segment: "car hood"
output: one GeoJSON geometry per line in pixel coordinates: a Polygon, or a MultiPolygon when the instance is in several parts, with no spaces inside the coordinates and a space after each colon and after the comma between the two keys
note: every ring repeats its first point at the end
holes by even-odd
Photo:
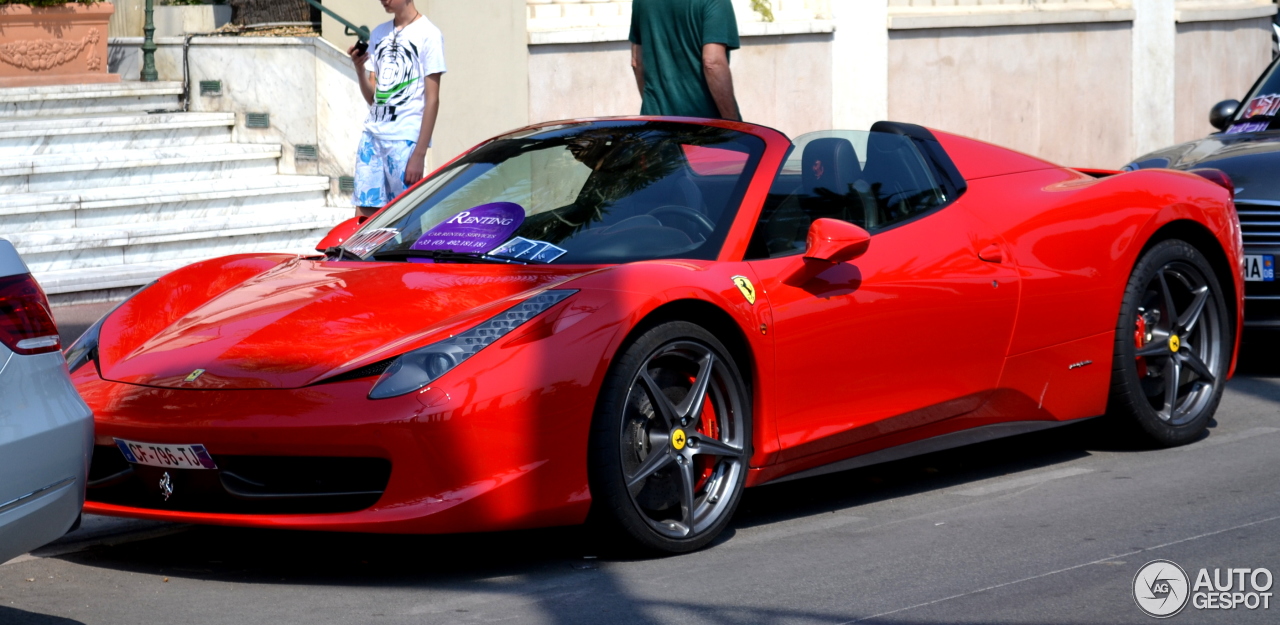
{"type": "Polygon", "coordinates": [[[293,258],[267,268],[240,260],[232,267],[212,262],[178,271],[137,295],[105,320],[100,334],[99,365],[102,378],[123,383],[186,389],[242,389],[299,388],[358,367],[395,356],[431,342],[436,334],[469,326],[496,313],[534,292],[561,284],[590,270],[581,268],[503,265],[331,262],[293,258]],[[237,271],[252,275],[227,288],[205,288],[210,282],[223,282],[237,271]]]}
{"type": "Polygon", "coordinates": [[[1275,175],[1280,169],[1280,130],[1257,133],[1244,133],[1233,135],[1216,134],[1202,139],[1170,147],[1141,157],[1132,164],[1135,169],[1166,168],[1180,170],[1211,168],[1221,170],[1231,178],[1236,188],[1236,200],[1280,200],[1280,176],[1275,175]]]}

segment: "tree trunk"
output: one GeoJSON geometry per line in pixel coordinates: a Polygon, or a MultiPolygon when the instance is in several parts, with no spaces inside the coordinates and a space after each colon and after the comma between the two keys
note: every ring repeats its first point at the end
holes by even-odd
{"type": "Polygon", "coordinates": [[[304,0],[229,0],[232,8],[232,23],[244,26],[258,24],[282,22],[313,22],[313,8],[304,0]]]}

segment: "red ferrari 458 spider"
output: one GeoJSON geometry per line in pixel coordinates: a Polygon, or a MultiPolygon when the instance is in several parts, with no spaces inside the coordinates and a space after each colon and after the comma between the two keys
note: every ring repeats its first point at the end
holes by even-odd
{"type": "Polygon", "coordinates": [[[208,524],[392,533],[472,532],[582,523],[590,516],[643,548],[676,553],[706,545],[727,525],[745,487],[850,468],[1106,414],[1163,445],[1185,444],[1203,434],[1232,371],[1242,313],[1241,234],[1229,191],[1208,176],[1154,169],[1121,174],[1073,170],[981,142],[906,124],[879,122],[870,132],[828,131],[791,139],[774,130],[744,123],[662,118],[620,118],[543,124],[490,140],[445,166],[366,221],[341,224],[322,245],[323,256],[240,255],[190,265],[144,288],[93,327],[66,353],[77,387],[96,414],[97,437],[86,512],[208,524]]]}

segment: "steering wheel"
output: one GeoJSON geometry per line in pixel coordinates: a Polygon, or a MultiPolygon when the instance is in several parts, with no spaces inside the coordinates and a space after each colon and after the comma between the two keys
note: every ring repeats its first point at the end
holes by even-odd
{"type": "Polygon", "coordinates": [[[704,214],[692,208],[679,205],[664,205],[649,211],[647,214],[656,218],[665,225],[661,215],[670,215],[679,217],[694,225],[698,235],[704,240],[708,239],[714,234],[715,224],[704,214]]]}

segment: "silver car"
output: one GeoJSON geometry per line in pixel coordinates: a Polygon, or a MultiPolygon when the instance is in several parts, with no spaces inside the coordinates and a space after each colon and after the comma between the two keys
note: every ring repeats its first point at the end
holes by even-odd
{"type": "Polygon", "coordinates": [[[60,537],[76,523],[82,509],[93,440],[93,416],[71,383],[47,298],[9,241],[0,239],[0,564],[60,537]]]}

